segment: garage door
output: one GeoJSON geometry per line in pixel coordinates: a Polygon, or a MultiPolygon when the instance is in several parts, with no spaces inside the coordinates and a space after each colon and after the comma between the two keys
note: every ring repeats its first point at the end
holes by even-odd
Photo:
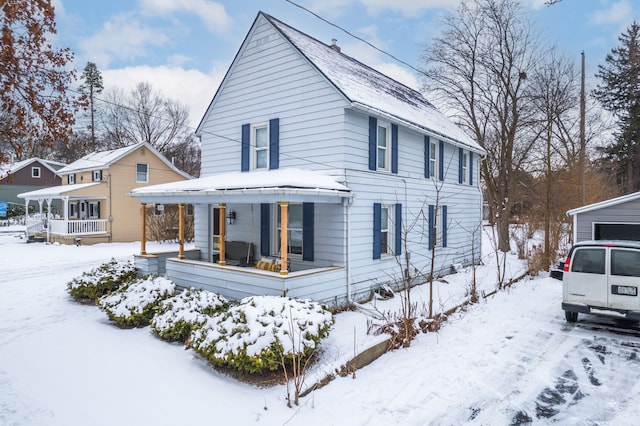
{"type": "Polygon", "coordinates": [[[629,240],[640,241],[640,224],[602,224],[594,223],[594,240],[629,240]]]}

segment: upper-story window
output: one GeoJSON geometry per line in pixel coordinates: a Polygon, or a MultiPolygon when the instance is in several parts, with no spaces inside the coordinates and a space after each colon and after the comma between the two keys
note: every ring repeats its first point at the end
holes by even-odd
{"type": "Polygon", "coordinates": [[[434,142],[430,142],[429,159],[429,166],[430,174],[431,176],[435,176],[437,172],[437,144],[434,142]]]}
{"type": "Polygon", "coordinates": [[[136,182],[139,183],[148,183],[149,181],[149,171],[148,164],[146,163],[137,163],[136,166],[136,182]]]}
{"type": "Polygon", "coordinates": [[[253,145],[254,151],[254,169],[269,169],[269,131],[268,126],[266,124],[253,127],[253,135],[254,141],[253,145]]]}
{"type": "Polygon", "coordinates": [[[76,180],[75,181],[76,175],[74,174],[70,174],[68,175],[67,176],[67,180],[68,184],[75,184],[76,180]]]}
{"type": "Polygon", "coordinates": [[[390,135],[389,126],[382,124],[378,124],[377,129],[377,170],[388,170],[390,162],[390,135]]]}
{"type": "Polygon", "coordinates": [[[41,168],[39,167],[32,167],[32,178],[40,178],[41,176],[41,168]]]}
{"type": "Polygon", "coordinates": [[[97,182],[102,180],[102,171],[100,170],[94,170],[92,173],[92,181],[97,182]]]}
{"type": "Polygon", "coordinates": [[[462,183],[467,183],[468,181],[468,169],[469,171],[468,164],[468,153],[464,152],[462,156],[462,183]]]}

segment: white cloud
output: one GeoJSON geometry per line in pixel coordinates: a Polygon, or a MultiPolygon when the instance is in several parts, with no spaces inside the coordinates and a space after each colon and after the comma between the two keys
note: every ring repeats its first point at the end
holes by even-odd
{"type": "Polygon", "coordinates": [[[226,68],[222,66],[214,68],[209,74],[193,69],[166,66],[152,67],[143,65],[139,66],[108,70],[102,72],[105,89],[119,88],[127,92],[134,88],[139,82],[148,82],[154,90],[159,92],[166,97],[186,105],[189,109],[190,122],[193,128],[198,124],[215,93],[226,72],[226,68]]]}
{"type": "Polygon", "coordinates": [[[461,2],[461,0],[359,0],[367,9],[370,14],[377,15],[383,11],[389,10],[399,12],[406,16],[414,16],[423,10],[437,8],[448,8],[455,9],[461,2]]]}
{"type": "Polygon", "coordinates": [[[592,22],[595,24],[622,24],[629,21],[633,13],[633,8],[631,4],[628,0],[622,0],[612,4],[608,9],[596,11],[592,17],[592,22]]]}
{"type": "Polygon", "coordinates": [[[131,60],[140,57],[146,56],[148,45],[160,46],[168,42],[168,37],[156,29],[144,26],[130,15],[116,15],[104,23],[100,31],[79,43],[85,57],[96,64],[101,68],[106,68],[114,58],[131,60]]]}
{"type": "Polygon", "coordinates": [[[144,13],[155,15],[169,15],[181,11],[194,14],[198,16],[212,32],[219,33],[224,33],[230,29],[233,23],[232,19],[227,13],[223,4],[217,2],[206,0],[140,0],[140,6],[144,13]]]}

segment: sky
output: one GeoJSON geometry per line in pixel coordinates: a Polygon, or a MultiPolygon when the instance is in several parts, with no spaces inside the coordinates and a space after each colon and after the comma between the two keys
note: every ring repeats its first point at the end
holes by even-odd
{"type": "MultiPolygon", "coordinates": [[[[103,76],[105,89],[121,88],[127,91],[143,80],[165,96],[188,106],[192,127],[198,124],[258,12],[262,11],[318,39],[330,43],[335,37],[343,52],[416,89],[420,89],[420,80],[411,68],[372,48],[343,31],[297,6],[301,6],[416,68],[421,68],[423,51],[440,32],[442,17],[454,12],[461,0],[155,0],[52,0],[56,11],[57,34],[55,41],[58,46],[71,48],[75,55],[74,68],[80,72],[89,61],[95,63],[103,76]]],[[[563,0],[551,7],[544,5],[544,0],[522,0],[544,45],[554,45],[580,65],[580,52],[585,51],[587,76],[591,79],[609,51],[618,45],[618,37],[635,20],[640,20],[640,0],[563,0]]]]}

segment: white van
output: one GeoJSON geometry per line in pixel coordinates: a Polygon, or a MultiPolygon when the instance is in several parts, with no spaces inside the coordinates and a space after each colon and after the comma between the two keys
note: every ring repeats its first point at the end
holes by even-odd
{"type": "Polygon", "coordinates": [[[572,247],[564,264],[563,281],[563,297],[562,308],[565,312],[566,321],[577,322],[578,313],[585,313],[614,316],[629,319],[640,320],[640,298],[637,291],[640,286],[640,241],[585,241],[576,244],[572,247]]]}

